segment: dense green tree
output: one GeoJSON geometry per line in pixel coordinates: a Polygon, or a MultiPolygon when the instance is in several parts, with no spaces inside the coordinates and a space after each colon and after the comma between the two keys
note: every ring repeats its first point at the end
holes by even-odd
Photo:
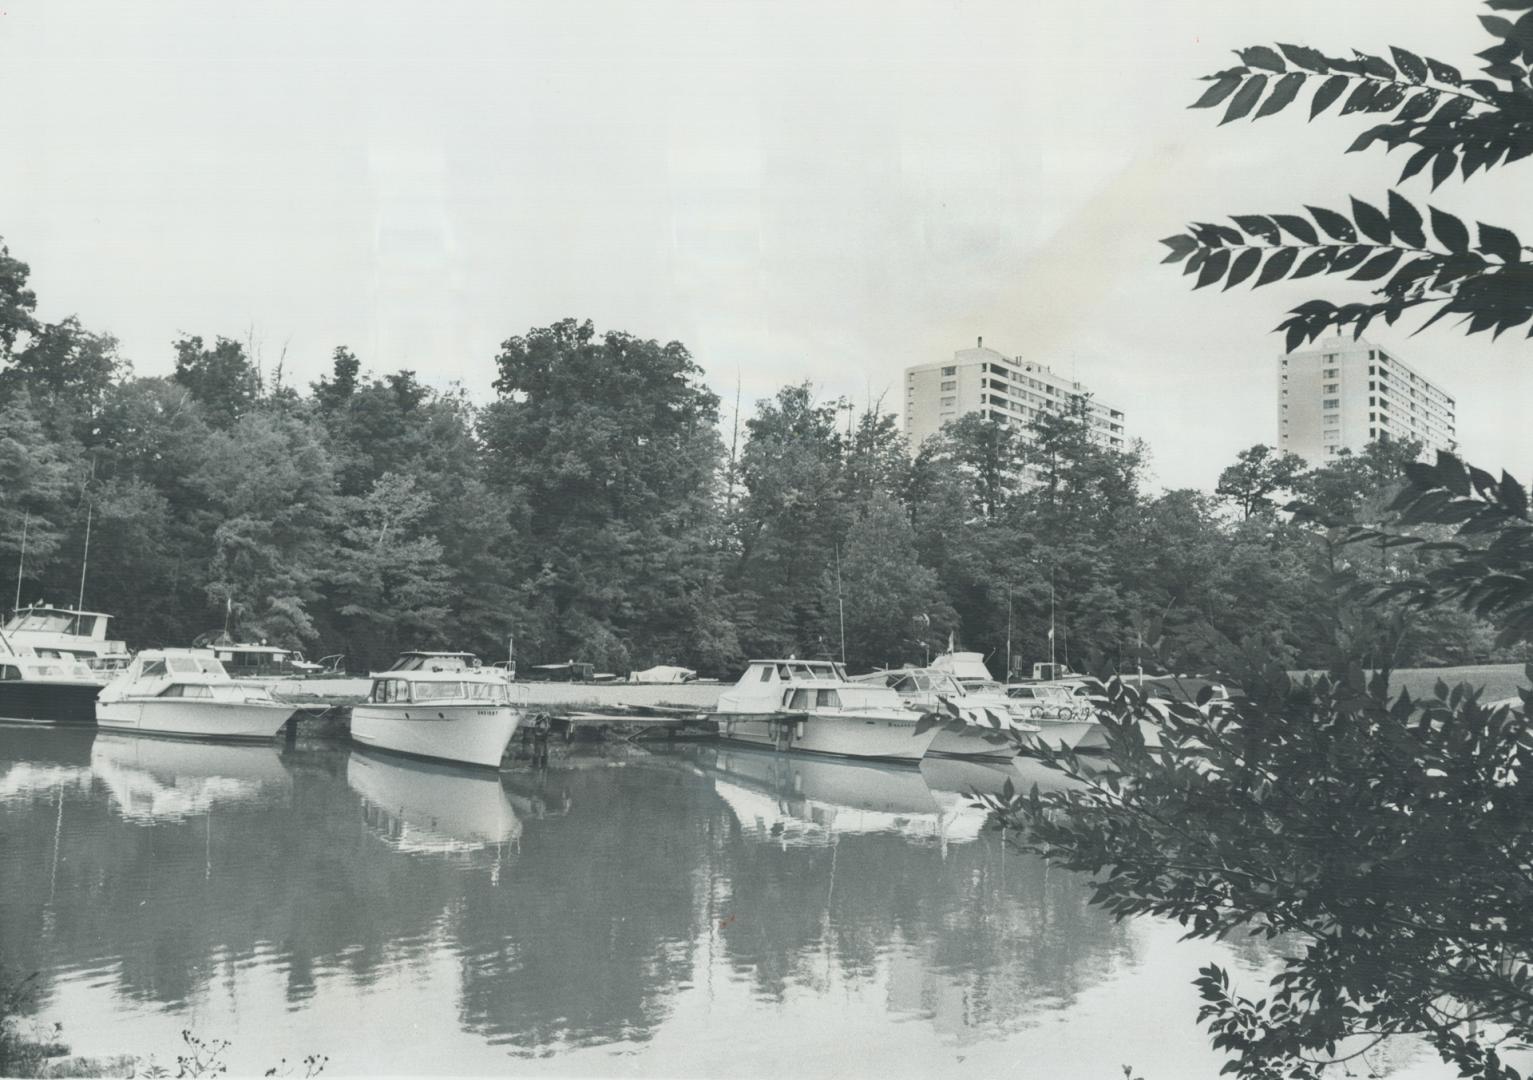
{"type": "Polygon", "coordinates": [[[414,477],[384,474],[366,495],[344,497],[339,509],[342,519],[342,542],[326,575],[352,659],[383,661],[407,647],[441,646],[453,644],[444,640],[450,601],[448,574],[442,563],[443,546],[425,530],[432,505],[432,495],[418,487],[414,477]]]}
{"type": "Polygon", "coordinates": [[[4,242],[0,239],[0,361],[8,359],[18,339],[33,332],[36,327],[35,315],[36,299],[35,293],[27,287],[30,271],[29,265],[11,256],[4,242]]]}
{"type": "Polygon", "coordinates": [[[80,492],[78,448],[60,444],[49,437],[34,408],[29,394],[24,388],[16,391],[0,410],[0,549],[10,567],[15,568],[25,543],[27,571],[34,580],[59,551],[80,492]]]}
{"type": "Polygon", "coordinates": [[[1276,504],[1273,496],[1293,491],[1307,467],[1303,458],[1290,452],[1279,452],[1263,444],[1257,444],[1238,454],[1236,463],[1221,471],[1215,493],[1237,505],[1245,518],[1273,512],[1276,504]]]}
{"type": "Polygon", "coordinates": [[[858,517],[850,527],[836,566],[822,574],[820,603],[828,618],[822,637],[838,644],[844,612],[846,661],[854,671],[921,661],[932,646],[939,646],[956,619],[940,591],[935,573],[919,563],[912,526],[902,508],[887,495],[875,494],[862,504],[858,517]]]}
{"type": "Polygon", "coordinates": [[[758,402],[756,414],[747,421],[748,438],[738,461],[743,493],[737,506],[734,527],[738,548],[729,583],[738,597],[738,622],[742,647],[751,655],[819,654],[831,648],[823,638],[826,618],[819,586],[823,574],[833,566],[836,548],[844,536],[852,514],[843,487],[844,444],[836,424],[837,404],[816,401],[811,386],[806,383],[782,388],[773,400],[758,402]]]}
{"type": "Polygon", "coordinates": [[[39,326],[25,346],[13,354],[11,366],[0,370],[0,401],[5,401],[13,390],[25,389],[57,437],[88,437],[91,421],[96,417],[111,386],[126,374],[127,364],[117,355],[117,341],[109,335],[95,334],[85,330],[73,315],[57,323],[39,326]]]}
{"type": "Polygon", "coordinates": [[[498,359],[497,399],[480,419],[492,483],[525,499],[529,542],[538,564],[534,574],[547,617],[537,649],[560,659],[575,655],[617,670],[664,660],[686,661],[698,647],[695,628],[716,591],[720,534],[716,499],[722,455],[716,396],[701,383],[701,371],[685,348],[612,331],[598,337],[591,323],[566,320],[505,341],[498,359]]]}
{"type": "Polygon", "coordinates": [[[210,538],[208,577],[204,587],[210,607],[231,607],[246,635],[295,646],[317,633],[309,609],[318,596],[318,584],[326,559],[335,511],[332,465],[316,431],[300,418],[257,412],[244,417],[227,430],[214,431],[205,439],[202,460],[191,480],[206,508],[199,517],[210,538]]]}
{"type": "Polygon", "coordinates": [[[186,336],[173,343],[176,354],[174,379],[189,390],[201,407],[208,423],[218,428],[227,428],[252,409],[261,393],[260,378],[243,345],[232,339],[219,336],[209,349],[200,336],[186,336]]]}
{"type": "Polygon", "coordinates": [[[323,377],[312,386],[313,398],[323,411],[332,412],[347,402],[356,390],[361,367],[360,360],[346,346],[339,346],[333,351],[331,376],[323,377]]]}

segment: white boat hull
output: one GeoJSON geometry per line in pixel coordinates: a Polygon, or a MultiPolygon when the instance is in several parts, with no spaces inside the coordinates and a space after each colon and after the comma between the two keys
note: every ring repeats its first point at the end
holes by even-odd
{"type": "Polygon", "coordinates": [[[1018,753],[1019,746],[1010,732],[1001,732],[972,725],[965,725],[961,730],[941,729],[928,748],[927,754],[942,757],[983,758],[1007,761],[1018,753]],[[989,741],[999,735],[999,741],[989,741]]]}
{"type": "Polygon", "coordinates": [[[1040,741],[1050,749],[1056,751],[1065,751],[1079,749],[1083,741],[1096,740],[1096,748],[1105,748],[1105,742],[1101,738],[1101,725],[1094,720],[1064,720],[1040,718],[1029,721],[1041,729],[1039,733],[1022,736],[1026,740],[1040,741]]]}
{"type": "Polygon", "coordinates": [[[505,705],[465,704],[366,704],[353,705],[351,712],[351,738],[361,745],[429,758],[495,768],[499,766],[521,718],[520,709],[505,705]]]}
{"type": "Polygon", "coordinates": [[[270,739],[275,737],[296,711],[290,706],[258,703],[220,702],[194,698],[162,698],[130,699],[107,702],[98,700],[96,710],[97,724],[102,729],[203,738],[238,739],[270,739]]]}
{"type": "Polygon", "coordinates": [[[715,715],[721,739],[759,747],[887,761],[920,762],[940,729],[935,727],[917,734],[918,715],[908,713],[904,716],[812,714],[797,720],[786,719],[783,714],[722,714],[715,715]]]}
{"type": "MultiPolygon", "coordinates": [[[[1095,751],[1105,751],[1108,747],[1105,727],[1101,724],[1092,724],[1092,730],[1086,732],[1076,744],[1074,748],[1078,750],[1095,751]]],[[[1157,748],[1161,745],[1157,725],[1142,719],[1137,721],[1139,729],[1147,747],[1157,748]]]]}

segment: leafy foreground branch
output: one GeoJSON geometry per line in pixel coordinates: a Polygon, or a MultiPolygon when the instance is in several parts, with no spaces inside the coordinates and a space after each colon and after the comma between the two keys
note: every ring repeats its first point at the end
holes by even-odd
{"type": "MultiPolygon", "coordinates": [[[[1294,309],[1281,325],[1289,351],[1333,327],[1351,327],[1357,337],[1377,317],[1392,325],[1410,308],[1436,309],[1421,329],[1449,315],[1460,316],[1470,334],[1492,329],[1496,335],[1533,320],[1533,267],[1525,259],[1526,247],[1506,228],[1479,222],[1473,233],[1457,216],[1435,207],[1422,210],[1399,192],[1389,191],[1386,210],[1352,197],[1349,213],[1307,206],[1309,217],[1291,213],[1235,215],[1235,226],[1200,222],[1163,241],[1170,250],[1165,262],[1181,262],[1198,289],[1223,280],[1225,290],[1253,278],[1253,286],[1323,274],[1346,274],[1350,280],[1379,283],[1374,300],[1343,304],[1314,299],[1294,309]],[[1431,243],[1423,227],[1429,218],[1431,243]]],[[[1402,184],[1430,166],[1434,190],[1457,171],[1464,177],[1533,156],[1533,0],[1488,0],[1490,9],[1523,13],[1514,21],[1501,14],[1481,16],[1481,23],[1497,42],[1479,53],[1485,77],[1467,77],[1455,66],[1393,46],[1390,59],[1356,50],[1351,57],[1332,56],[1298,44],[1256,45],[1236,51],[1242,64],[1204,77],[1210,84],[1191,108],[1225,107],[1222,123],[1274,116],[1309,90],[1311,121],[1340,100],[1340,115],[1367,114],[1390,117],[1362,132],[1347,149],[1354,153],[1376,145],[1413,148],[1399,176],[1402,184]]]]}
{"type": "Polygon", "coordinates": [[[1021,846],[1055,865],[1092,875],[1093,901],[1119,917],[1150,915],[1176,920],[1193,939],[1247,933],[1299,946],[1261,999],[1240,997],[1217,966],[1206,967],[1197,981],[1215,1047],[1232,1054],[1228,1069],[1245,1078],[1316,1077],[1323,1064],[1358,1052],[1360,1039],[1406,1034],[1421,1036],[1469,1076],[1517,1077],[1497,1056],[1501,1040],[1533,1037],[1533,982],[1526,967],[1533,942],[1533,785],[1518,782],[1533,764],[1527,719],[1506,705],[1488,706],[1472,688],[1439,686],[1433,700],[1389,699],[1385,672],[1368,679],[1360,669],[1296,683],[1276,665],[1253,665],[1243,676],[1248,699],[1212,718],[1190,705],[1152,714],[1133,689],[1112,678],[1105,687],[1113,713],[1105,762],[1046,754],[1049,764],[1082,783],[1070,790],[979,798],[1021,846]]]}

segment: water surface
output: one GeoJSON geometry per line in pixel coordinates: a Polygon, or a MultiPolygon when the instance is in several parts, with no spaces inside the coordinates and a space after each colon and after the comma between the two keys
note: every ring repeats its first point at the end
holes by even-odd
{"type": "Polygon", "coordinates": [[[216,745],[102,733],[0,728],[0,962],[42,975],[43,1015],[82,1054],[141,1054],[173,1066],[181,1029],[229,1041],[231,1071],[254,1074],[314,1052],[330,1056],[326,1073],[656,1075],[670,1076],[991,1075],[1119,1078],[1126,1063],[1147,1080],[1216,1076],[1221,1063],[1196,1025],[1195,969],[1217,959],[1257,991],[1273,959],[1255,946],[1179,942],[1177,928],[1150,919],[1117,923],[1089,905],[1082,881],[1008,850],[962,793],[1053,778],[1039,769],[928,761],[921,770],[869,766],[691,744],[662,753],[602,747],[546,770],[486,775],[358,750],[216,745]]]}

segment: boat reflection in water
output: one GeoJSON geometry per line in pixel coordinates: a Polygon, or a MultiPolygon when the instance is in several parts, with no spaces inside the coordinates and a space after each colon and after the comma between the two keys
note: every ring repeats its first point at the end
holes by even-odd
{"type": "MultiPolygon", "coordinates": [[[[956,807],[939,804],[921,771],[895,766],[778,754],[754,749],[697,747],[695,760],[747,834],[769,837],[783,844],[824,844],[836,835],[889,833],[915,840],[948,840],[950,820],[956,807]]],[[[979,829],[964,829],[968,839],[979,829]]]]}
{"type": "Polygon", "coordinates": [[[416,760],[353,748],[346,763],[346,783],[363,801],[364,820],[393,848],[409,853],[432,854],[471,852],[517,840],[523,828],[497,776],[478,769],[416,760]]]}
{"type": "Polygon", "coordinates": [[[94,728],[62,728],[54,730],[40,729],[32,724],[0,724],[0,805],[13,801],[20,802],[70,785],[88,791],[90,783],[90,748],[97,733],[94,728]]]}
{"type": "Polygon", "coordinates": [[[266,803],[291,791],[292,779],[281,761],[276,743],[212,743],[99,731],[89,753],[91,771],[106,788],[117,811],[125,819],[143,824],[171,821],[207,814],[212,808],[266,803]]]}

